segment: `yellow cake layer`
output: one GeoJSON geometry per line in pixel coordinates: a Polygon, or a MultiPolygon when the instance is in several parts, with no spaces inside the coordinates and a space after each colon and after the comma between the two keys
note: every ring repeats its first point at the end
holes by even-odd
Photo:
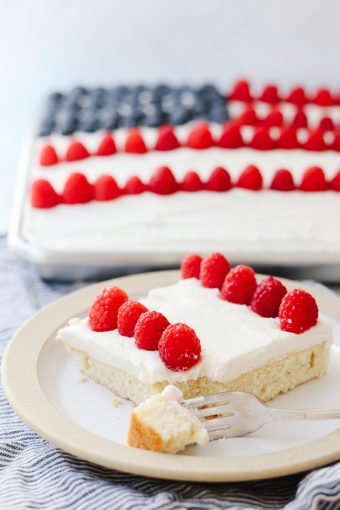
{"type": "MultiPolygon", "coordinates": [[[[176,383],[175,384],[183,393],[185,399],[205,394],[209,394],[222,391],[245,391],[255,395],[264,402],[271,400],[280,394],[288,392],[303,383],[322,376],[327,370],[329,355],[329,342],[325,341],[303,350],[291,353],[279,359],[265,365],[242,374],[229,382],[223,383],[204,377],[176,383]]],[[[85,376],[105,386],[121,397],[128,399],[137,404],[149,397],[162,391],[170,383],[165,380],[148,385],[141,382],[136,378],[119,369],[102,363],[90,357],[86,353],[67,347],[75,353],[80,369],[85,376]]]]}

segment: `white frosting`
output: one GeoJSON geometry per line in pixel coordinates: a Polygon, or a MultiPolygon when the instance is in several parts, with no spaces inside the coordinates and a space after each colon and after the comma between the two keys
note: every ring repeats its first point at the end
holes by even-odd
{"type": "Polygon", "coordinates": [[[243,373],[280,358],[292,352],[302,350],[321,342],[331,340],[331,330],[328,324],[319,320],[316,326],[299,335],[281,331],[277,319],[265,319],[254,313],[246,306],[233,304],[218,298],[218,289],[204,289],[196,279],[180,280],[173,286],[151,290],[146,297],[140,300],[148,309],[162,312],[171,323],[184,322],[193,328],[201,342],[202,360],[188,372],[175,372],[168,369],[163,363],[157,351],[145,351],[136,348],[134,339],[121,336],[117,330],[99,333],[90,330],[87,319],[76,318],[58,332],[57,338],[74,348],[85,352],[96,360],[123,370],[136,377],[143,383],[152,384],[159,381],[166,381],[172,383],[194,379],[205,376],[212,380],[226,382],[233,379],[243,373]]]}
{"type": "Polygon", "coordinates": [[[115,258],[126,262],[127,253],[134,253],[138,261],[150,260],[150,254],[157,252],[158,260],[172,263],[187,253],[196,251],[200,252],[223,251],[234,261],[245,260],[249,261],[286,262],[302,263],[315,261],[334,262],[340,258],[340,194],[331,192],[311,193],[290,192],[284,193],[269,191],[254,192],[238,189],[225,193],[179,193],[169,196],[160,196],[148,193],[138,196],[126,196],[114,201],[102,203],[94,202],[85,205],[61,206],[48,210],[33,209],[28,206],[24,220],[24,234],[32,244],[53,252],[95,255],[98,263],[112,260],[107,257],[115,251],[115,258]]]}
{"type": "Polygon", "coordinates": [[[177,387],[173,385],[167,385],[164,389],[161,394],[162,397],[180,404],[183,402],[183,395],[180,389],[177,387]]]}

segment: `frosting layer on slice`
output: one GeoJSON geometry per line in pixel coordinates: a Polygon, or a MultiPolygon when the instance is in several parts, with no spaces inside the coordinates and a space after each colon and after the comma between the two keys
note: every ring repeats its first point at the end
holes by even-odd
{"type": "Polygon", "coordinates": [[[330,342],[332,337],[330,326],[320,319],[316,326],[299,335],[280,331],[278,320],[263,318],[252,312],[248,307],[227,302],[218,298],[218,289],[208,289],[201,286],[199,280],[187,279],[170,286],[151,290],[147,296],[139,300],[151,310],[161,311],[171,323],[184,322],[193,328],[200,340],[202,349],[202,361],[188,372],[174,372],[166,368],[159,356],[158,351],[146,351],[137,349],[133,338],[122,337],[117,330],[100,333],[91,330],[86,319],[75,318],[58,333],[58,338],[74,349],[86,352],[89,356],[101,362],[126,371],[142,382],[148,384],[164,381],[171,383],[190,380],[205,376],[214,381],[227,382],[244,373],[278,359],[290,353],[302,350],[322,342],[330,342]]]}

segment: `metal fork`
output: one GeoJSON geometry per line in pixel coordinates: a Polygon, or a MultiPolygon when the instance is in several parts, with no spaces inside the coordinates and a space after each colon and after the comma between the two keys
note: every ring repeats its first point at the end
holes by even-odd
{"type": "Polygon", "coordinates": [[[242,436],[249,434],[254,432],[267,423],[276,421],[297,420],[319,420],[340,419],[340,409],[301,409],[293,410],[273,408],[262,404],[260,400],[252,394],[244,392],[221,392],[213,394],[202,396],[183,401],[183,405],[198,417],[203,423],[208,432],[210,440],[242,436]]]}

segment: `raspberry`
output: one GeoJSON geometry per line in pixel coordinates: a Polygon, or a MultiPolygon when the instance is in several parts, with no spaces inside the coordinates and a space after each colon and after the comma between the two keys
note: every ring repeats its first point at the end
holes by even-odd
{"type": "Polygon", "coordinates": [[[147,187],[146,186],[141,180],[138,176],[131,176],[127,181],[124,188],[124,193],[128,194],[129,195],[137,195],[142,193],[146,191],[147,187]]]}
{"type": "Polygon", "coordinates": [[[259,150],[271,150],[275,148],[275,143],[273,139],[272,139],[270,135],[268,127],[264,127],[260,126],[262,127],[257,127],[254,132],[253,136],[249,144],[249,147],[259,150]]]}
{"type": "Polygon", "coordinates": [[[251,101],[252,97],[251,98],[250,87],[248,81],[244,80],[240,80],[235,83],[235,84],[232,90],[229,95],[229,99],[247,102],[251,101]]]}
{"type": "Polygon", "coordinates": [[[108,175],[102,175],[95,180],[94,187],[94,196],[95,200],[100,201],[107,201],[112,200],[120,196],[120,190],[115,180],[112,176],[108,175]]]}
{"type": "Polygon", "coordinates": [[[277,86],[273,84],[268,84],[270,85],[265,86],[260,96],[259,95],[259,100],[267,103],[274,104],[279,102],[280,100],[277,86]]]}
{"type": "Polygon", "coordinates": [[[115,142],[111,133],[107,133],[102,139],[97,149],[96,154],[98,156],[106,156],[114,154],[118,151],[117,150],[115,142]]]}
{"type": "Polygon", "coordinates": [[[334,131],[335,127],[334,123],[331,117],[326,117],[328,116],[321,118],[319,124],[319,130],[324,131],[334,131]]]}
{"type": "Polygon", "coordinates": [[[202,285],[208,288],[221,288],[224,280],[230,269],[230,265],[228,261],[222,254],[218,253],[212,253],[204,258],[201,264],[200,273],[199,277],[202,285]]]}
{"type": "Polygon", "coordinates": [[[135,327],[134,332],[135,341],[137,348],[147,350],[153,351],[158,349],[158,344],[164,330],[169,326],[169,322],[164,315],[155,311],[151,311],[142,313],[138,319],[135,327]]]}
{"type": "Polygon", "coordinates": [[[59,160],[57,153],[54,147],[50,144],[47,144],[42,147],[40,154],[40,159],[39,161],[41,166],[51,166],[56,164],[60,161],[59,160]]]}
{"type": "Polygon", "coordinates": [[[254,191],[262,189],[262,176],[258,168],[254,165],[250,165],[244,169],[240,175],[237,181],[236,186],[241,188],[254,190],[254,191]]]}
{"type": "Polygon", "coordinates": [[[340,192],[340,169],[335,175],[331,181],[330,183],[330,187],[333,191],[340,192]]]}
{"type": "Polygon", "coordinates": [[[321,129],[317,129],[313,131],[310,131],[308,138],[304,145],[305,150],[316,151],[322,151],[326,149],[327,147],[324,140],[324,134],[322,130],[321,129]]]}
{"type": "Polygon", "coordinates": [[[275,174],[273,178],[272,182],[270,186],[270,189],[278,191],[293,191],[295,188],[296,190],[292,175],[290,171],[285,169],[279,169],[275,174]]]}
{"type": "Polygon", "coordinates": [[[165,166],[162,166],[155,171],[151,177],[149,184],[149,190],[154,193],[161,195],[167,195],[175,193],[179,187],[173,174],[169,167],[165,166]]]}
{"type": "Polygon", "coordinates": [[[244,146],[244,144],[239,126],[231,124],[226,124],[223,128],[220,138],[217,145],[222,148],[239,148],[244,146]]]}
{"type": "Polygon", "coordinates": [[[239,265],[229,271],[222,286],[221,295],[222,298],[233,303],[240,304],[249,305],[257,286],[255,274],[251,267],[243,265],[239,265]]]}
{"type": "Polygon", "coordinates": [[[190,171],[185,174],[185,175],[183,180],[181,184],[181,190],[183,191],[190,192],[194,192],[199,191],[203,189],[203,184],[201,180],[199,175],[194,171],[190,171]]]}
{"type": "Polygon", "coordinates": [[[276,109],[272,109],[268,115],[265,118],[262,124],[263,125],[267,127],[280,127],[283,125],[284,121],[283,115],[281,111],[276,109]]]}
{"type": "Polygon", "coordinates": [[[286,287],[278,280],[271,276],[261,282],[256,289],[251,300],[251,307],[252,311],[263,317],[277,317],[282,299],[287,292],[286,287]]]}
{"type": "Polygon", "coordinates": [[[195,278],[199,279],[200,274],[200,270],[202,261],[202,257],[196,254],[194,254],[186,257],[182,260],[180,268],[181,270],[182,278],[186,279],[187,278],[195,278]]]}
{"type": "Polygon", "coordinates": [[[300,190],[307,192],[311,192],[324,191],[330,188],[329,187],[325,177],[324,171],[320,167],[314,166],[307,169],[304,173],[300,187],[300,190]]]}
{"type": "Polygon", "coordinates": [[[64,187],[62,194],[63,199],[64,203],[73,204],[86,203],[92,200],[93,196],[93,188],[86,178],[84,174],[77,172],[71,174],[66,181],[64,187]]]}
{"type": "Polygon", "coordinates": [[[254,108],[250,106],[249,107],[245,109],[241,115],[239,116],[238,121],[240,125],[245,125],[254,126],[258,124],[259,120],[256,112],[254,108]]]}
{"type": "Polygon", "coordinates": [[[123,336],[130,337],[134,337],[134,330],[137,322],[141,314],[147,312],[148,310],[144,305],[136,301],[128,300],[123,303],[120,307],[118,311],[117,322],[117,326],[119,333],[123,336]]]}
{"type": "Polygon", "coordinates": [[[85,159],[90,156],[89,152],[86,148],[81,142],[77,141],[73,141],[69,146],[66,153],[66,161],[76,161],[80,160],[85,159]]]}
{"type": "Polygon", "coordinates": [[[189,134],[186,145],[190,148],[197,149],[206,149],[214,146],[214,141],[208,126],[206,123],[200,123],[193,128],[189,134]]]}
{"type": "Polygon", "coordinates": [[[284,101],[294,104],[298,106],[302,106],[303,105],[307,102],[307,98],[305,92],[305,90],[300,86],[296,86],[298,87],[293,88],[284,101]]]}
{"type": "Polygon", "coordinates": [[[169,325],[165,330],[162,335],[158,345],[159,353],[160,357],[169,370],[178,371],[187,371],[197,364],[201,358],[201,347],[200,342],[194,330],[185,324],[178,323],[169,325]]]}
{"type": "Polygon", "coordinates": [[[140,132],[139,129],[135,128],[134,129],[130,129],[130,130],[125,141],[125,145],[124,148],[125,152],[129,153],[140,154],[145,153],[147,152],[147,148],[140,132]]]}
{"type": "Polygon", "coordinates": [[[332,106],[334,103],[331,94],[329,90],[325,88],[321,88],[319,89],[318,89],[315,95],[311,100],[311,102],[320,106],[332,106]]]}
{"type": "Polygon", "coordinates": [[[339,129],[335,131],[334,135],[334,139],[330,147],[329,148],[335,151],[340,152],[340,131],[339,129]]]}
{"type": "Polygon", "coordinates": [[[294,290],[286,294],[282,300],[279,310],[280,326],[281,330],[293,333],[300,334],[314,326],[317,322],[318,316],[318,309],[316,301],[312,295],[300,289],[294,289],[294,290]]]}
{"type": "Polygon", "coordinates": [[[128,298],[128,297],[124,290],[114,286],[110,288],[104,288],[96,297],[89,310],[89,322],[90,328],[94,331],[109,331],[117,328],[117,321],[118,311],[120,307],[128,298]]]}
{"type": "Polygon", "coordinates": [[[168,151],[176,149],[180,147],[180,145],[176,137],[174,130],[172,126],[167,126],[167,125],[159,128],[158,134],[158,138],[155,145],[155,150],[162,151],[168,151]]]}
{"type": "Polygon", "coordinates": [[[307,128],[308,126],[308,122],[307,117],[304,111],[301,109],[302,110],[298,110],[293,119],[290,125],[290,127],[297,129],[303,128],[307,128]]]}
{"type": "Polygon", "coordinates": [[[300,145],[298,140],[297,137],[296,129],[293,127],[288,126],[290,127],[283,128],[281,131],[278,141],[278,147],[282,149],[294,149],[299,147],[300,145]]]}
{"type": "Polygon", "coordinates": [[[31,203],[32,207],[44,209],[53,207],[60,203],[60,197],[55,191],[51,184],[47,180],[43,179],[37,179],[32,183],[31,194],[31,203]]]}
{"type": "Polygon", "coordinates": [[[218,167],[213,170],[206,184],[205,188],[210,191],[221,192],[231,190],[232,186],[230,175],[228,171],[222,167],[218,167]]]}

